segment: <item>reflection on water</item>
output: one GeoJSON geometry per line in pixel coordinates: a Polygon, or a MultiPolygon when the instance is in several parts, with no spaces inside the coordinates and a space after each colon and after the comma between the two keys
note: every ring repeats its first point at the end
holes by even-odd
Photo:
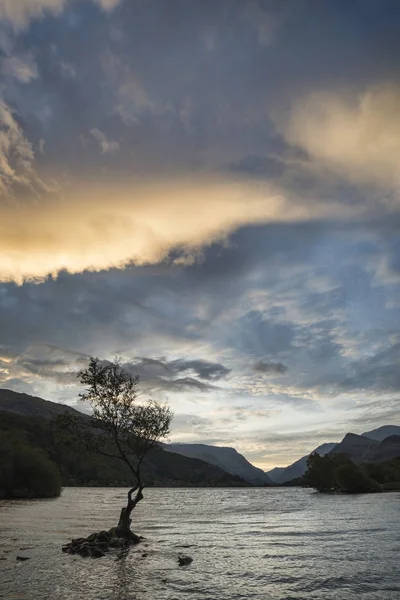
{"type": "Polygon", "coordinates": [[[134,512],[137,532],[147,539],[131,551],[127,558],[118,560],[114,554],[97,560],[62,554],[60,546],[70,540],[114,525],[126,492],[120,489],[69,488],[56,500],[28,501],[0,501],[0,597],[9,600],[202,600],[235,600],[239,599],[304,600],[316,599],[333,600],[371,599],[400,600],[400,575],[398,564],[400,545],[400,493],[356,496],[331,496],[300,489],[147,489],[145,498],[134,512]],[[191,555],[195,561],[188,567],[178,567],[177,556],[181,553],[191,555]],[[23,562],[16,561],[16,555],[29,556],[30,560],[23,562]]]}

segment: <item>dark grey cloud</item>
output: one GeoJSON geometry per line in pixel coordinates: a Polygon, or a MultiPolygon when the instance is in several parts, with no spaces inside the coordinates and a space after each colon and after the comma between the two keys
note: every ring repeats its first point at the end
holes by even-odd
{"type": "Polygon", "coordinates": [[[175,372],[180,372],[193,371],[202,379],[210,380],[214,381],[219,380],[225,377],[230,373],[231,369],[226,368],[225,366],[219,363],[214,363],[204,360],[192,360],[178,359],[167,364],[175,372]]]}
{"type": "Polygon", "coordinates": [[[253,364],[252,368],[256,373],[269,374],[284,374],[289,368],[280,362],[276,363],[262,360],[258,360],[253,364]]]}
{"type": "Polygon", "coordinates": [[[372,392],[387,392],[391,393],[400,391],[400,371],[399,367],[400,359],[400,343],[398,342],[386,349],[376,354],[354,362],[350,364],[348,370],[350,375],[338,382],[338,387],[345,390],[366,390],[372,392]]]}

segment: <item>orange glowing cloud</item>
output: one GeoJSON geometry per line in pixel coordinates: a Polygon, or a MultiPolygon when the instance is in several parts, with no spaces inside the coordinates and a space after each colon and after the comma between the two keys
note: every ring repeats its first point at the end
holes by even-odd
{"type": "Polygon", "coordinates": [[[281,127],[288,141],[304,148],[314,158],[354,182],[359,183],[370,183],[399,190],[400,182],[400,89],[393,85],[373,87],[359,95],[346,91],[341,94],[333,93],[314,93],[296,105],[290,118],[281,127]]]}
{"type": "Polygon", "coordinates": [[[121,268],[131,263],[139,265],[157,263],[167,258],[171,250],[182,249],[184,257],[183,262],[201,247],[224,238],[239,227],[256,223],[317,218],[335,212],[335,206],[311,207],[306,204],[292,202],[282,193],[265,184],[257,186],[236,182],[223,182],[213,179],[193,181],[185,180],[141,183],[127,187],[87,185],[54,199],[21,205],[4,204],[0,209],[0,280],[21,283],[26,280],[41,280],[50,274],[55,275],[61,270],[77,273],[87,270],[97,271],[114,267],[121,268]]]}

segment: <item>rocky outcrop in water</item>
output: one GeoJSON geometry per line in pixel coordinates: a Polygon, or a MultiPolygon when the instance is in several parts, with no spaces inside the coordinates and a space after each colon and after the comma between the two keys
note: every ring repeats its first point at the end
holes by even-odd
{"type": "Polygon", "coordinates": [[[128,550],[131,546],[140,542],[143,538],[133,533],[128,537],[122,537],[118,535],[117,528],[113,528],[107,531],[101,531],[97,533],[94,533],[85,538],[77,538],[61,548],[63,552],[71,554],[78,554],[83,557],[102,558],[109,550],[113,549],[128,550]]]}

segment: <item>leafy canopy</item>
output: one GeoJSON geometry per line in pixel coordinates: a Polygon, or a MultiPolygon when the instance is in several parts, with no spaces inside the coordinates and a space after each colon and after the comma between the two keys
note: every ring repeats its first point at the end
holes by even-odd
{"type": "Polygon", "coordinates": [[[151,450],[159,447],[160,441],[168,435],[173,414],[168,406],[150,399],[138,402],[138,390],[139,376],[133,376],[123,368],[119,359],[115,359],[114,362],[102,362],[97,358],[91,358],[88,368],[77,373],[81,382],[87,390],[79,395],[81,400],[86,401],[91,405],[93,412],[93,418],[86,421],[86,430],[85,434],[87,445],[105,455],[119,458],[126,463],[138,482],[140,482],[140,468],[145,455],[151,450]],[[92,431],[88,431],[88,424],[92,431]]]}

